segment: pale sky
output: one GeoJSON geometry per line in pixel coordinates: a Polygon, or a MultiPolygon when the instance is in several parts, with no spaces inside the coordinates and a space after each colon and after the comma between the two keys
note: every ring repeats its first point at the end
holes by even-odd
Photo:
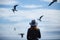
{"type": "Polygon", "coordinates": [[[5,36],[5,37],[11,35],[9,36],[16,35],[16,37],[18,33],[25,33],[25,37],[27,33],[27,31],[30,25],[28,24],[32,21],[31,20],[35,19],[36,20],[38,24],[38,28],[39,28],[42,34],[42,39],[47,39],[45,38],[50,39],[60,39],[59,36],[60,38],[60,0],[59,0],[51,5],[52,6],[48,6],[49,4],[52,0],[0,0],[0,36],[1,34],[0,38],[2,35],[2,37],[5,36]],[[18,12],[17,10],[14,15],[14,13],[13,13],[11,9],[12,9],[15,4],[19,5],[17,7],[18,12]],[[37,20],[41,15],[44,15],[44,17],[43,17],[41,22],[37,20]],[[14,31],[14,26],[16,29],[16,31],[14,31]],[[56,32],[57,32],[57,33],[56,34],[56,32]],[[54,35],[54,33],[55,33],[55,34],[54,35]],[[59,33],[59,34],[58,35],[58,33],[59,33]]]}

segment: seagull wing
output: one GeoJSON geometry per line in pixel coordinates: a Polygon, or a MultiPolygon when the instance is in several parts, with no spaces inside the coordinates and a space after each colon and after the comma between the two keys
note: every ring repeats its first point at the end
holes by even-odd
{"type": "Polygon", "coordinates": [[[52,2],[47,6],[51,6],[54,2],[52,2]]]}
{"type": "Polygon", "coordinates": [[[43,16],[44,15],[40,16],[41,17],[37,20],[41,21],[41,19],[43,16]]]}
{"type": "Polygon", "coordinates": [[[53,0],[48,6],[50,6],[55,2],[57,2],[57,0],[53,0]]]}
{"type": "Polygon", "coordinates": [[[14,5],[14,9],[16,10],[16,7],[19,5],[14,5]]]}
{"type": "Polygon", "coordinates": [[[53,0],[53,2],[57,2],[57,0],[53,0]]]}
{"type": "Polygon", "coordinates": [[[40,20],[43,16],[43,15],[40,17],[40,20]]]}

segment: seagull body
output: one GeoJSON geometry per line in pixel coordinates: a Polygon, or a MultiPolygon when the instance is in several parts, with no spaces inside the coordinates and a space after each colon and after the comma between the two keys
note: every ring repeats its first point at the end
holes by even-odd
{"type": "Polygon", "coordinates": [[[57,0],[53,0],[48,6],[50,6],[55,2],[57,2],[57,0]]]}
{"type": "Polygon", "coordinates": [[[25,34],[21,33],[17,35],[21,35],[21,38],[23,38],[23,35],[25,34]]]}
{"type": "Polygon", "coordinates": [[[12,10],[13,12],[17,11],[16,8],[18,5],[14,5],[14,8],[12,10]]]}
{"type": "Polygon", "coordinates": [[[37,20],[41,21],[41,19],[43,16],[44,15],[40,16],[41,17],[37,20]]]}

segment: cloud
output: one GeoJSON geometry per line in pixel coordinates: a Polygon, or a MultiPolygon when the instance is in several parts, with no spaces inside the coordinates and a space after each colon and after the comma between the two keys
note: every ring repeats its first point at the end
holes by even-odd
{"type": "Polygon", "coordinates": [[[14,24],[18,22],[8,20],[0,17],[0,24],[14,24]]]}
{"type": "Polygon", "coordinates": [[[6,18],[4,18],[10,20],[10,21],[16,21],[22,19],[23,16],[20,13],[21,13],[21,11],[19,11],[20,13],[19,14],[16,11],[15,14],[13,13],[11,9],[7,9],[7,8],[0,8],[1,10],[0,10],[0,17],[6,18]],[[20,15],[19,15],[20,14],[20,15]]]}
{"type": "Polygon", "coordinates": [[[0,28],[0,34],[2,34],[1,37],[3,34],[3,38],[5,34],[6,37],[6,35],[10,36],[8,35],[16,35],[17,33],[24,32],[26,35],[27,31],[27,30],[29,27],[30,26],[29,23],[32,19],[36,19],[39,25],[38,24],[38,28],[40,28],[42,35],[41,33],[42,37],[42,38],[47,39],[45,38],[50,39],[57,38],[55,39],[59,39],[56,37],[60,37],[60,35],[53,35],[52,32],[49,36],[48,33],[45,34],[44,32],[48,32],[59,31],[60,29],[60,21],[59,23],[60,19],[60,10],[56,10],[46,9],[37,9],[33,10],[35,9],[31,10],[17,10],[19,11],[15,12],[15,15],[11,10],[11,9],[4,8],[0,8],[0,19],[3,20],[1,19],[2,17],[4,22],[5,21],[9,22],[10,21],[12,23],[14,21],[19,22],[13,25],[14,24],[1,24],[0,25],[1,30],[0,28]],[[41,15],[44,15],[43,19],[42,17],[42,22],[41,22],[37,20],[41,15]],[[15,26],[17,30],[14,32],[13,28],[14,29],[15,26]],[[7,19],[7,20],[6,21],[6,19],[7,19]],[[51,36],[51,34],[52,34],[52,35],[51,36]]]}
{"type": "Polygon", "coordinates": [[[44,0],[42,1],[52,2],[52,0],[44,0]]]}
{"type": "MultiPolygon", "coordinates": [[[[48,2],[52,2],[54,0],[42,0],[48,2]]],[[[57,3],[60,3],[60,0],[57,0],[57,3]]]]}
{"type": "Polygon", "coordinates": [[[43,6],[41,5],[23,5],[20,7],[27,8],[39,8],[43,6]]]}
{"type": "MultiPolygon", "coordinates": [[[[60,10],[51,10],[51,9],[19,10],[17,12],[15,12],[15,14],[10,9],[6,9],[6,8],[0,8],[0,18],[3,17],[5,19],[9,20],[10,22],[13,22],[13,21],[19,22],[17,24],[15,24],[15,26],[20,26],[20,25],[24,27],[27,27],[23,25],[25,25],[30,22],[32,19],[36,19],[39,24],[39,26],[42,26],[45,29],[45,27],[52,27],[55,28],[57,26],[59,27],[60,26],[60,22],[59,21],[60,21],[60,18],[59,18],[60,17],[60,10]],[[42,18],[42,22],[39,22],[37,19],[42,15],[44,15],[44,17],[42,18]],[[59,26],[58,25],[59,25],[59,26]]],[[[27,25],[28,26],[29,24],[27,25]]],[[[43,29],[42,30],[43,30],[43,29]]],[[[48,31],[49,31],[49,30],[48,31]]]]}
{"type": "Polygon", "coordinates": [[[3,5],[12,5],[17,4],[17,1],[15,0],[0,0],[0,4],[3,5]]]}
{"type": "Polygon", "coordinates": [[[60,13],[59,15],[60,11],[60,10],[53,10],[45,9],[41,9],[29,10],[18,10],[15,14],[9,9],[4,8],[0,8],[0,17],[5,17],[7,19],[14,21],[14,20],[17,21],[22,19],[26,19],[24,18],[29,19],[36,19],[40,17],[42,15],[44,15],[44,21],[46,18],[47,22],[49,20],[55,22],[58,22],[60,19],[59,20],[60,15],[59,17],[60,13]],[[57,20],[58,21],[56,21],[56,20],[57,20]]]}

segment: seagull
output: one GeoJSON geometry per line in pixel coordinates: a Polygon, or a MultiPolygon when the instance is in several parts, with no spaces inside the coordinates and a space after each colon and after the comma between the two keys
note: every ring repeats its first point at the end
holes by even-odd
{"type": "Polygon", "coordinates": [[[23,38],[24,33],[21,33],[17,35],[21,35],[21,38],[23,38]]]}
{"type": "Polygon", "coordinates": [[[13,9],[12,10],[13,12],[17,11],[16,8],[18,5],[14,5],[13,9]]]}
{"type": "Polygon", "coordinates": [[[53,0],[48,6],[50,6],[55,2],[57,2],[57,0],[53,0]]]}
{"type": "Polygon", "coordinates": [[[41,18],[45,15],[39,16],[41,17],[37,20],[41,21],[41,18]]]}

